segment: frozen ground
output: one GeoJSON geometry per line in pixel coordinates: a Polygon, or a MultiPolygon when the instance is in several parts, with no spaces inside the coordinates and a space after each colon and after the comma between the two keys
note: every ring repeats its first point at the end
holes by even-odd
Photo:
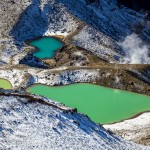
{"type": "Polygon", "coordinates": [[[10,69],[8,70],[6,69],[7,70],[3,69],[5,70],[0,69],[0,78],[3,78],[9,80],[11,82],[13,89],[17,88],[25,84],[23,83],[26,83],[26,79],[28,82],[29,75],[28,73],[18,69],[10,69]]]}
{"type": "Polygon", "coordinates": [[[14,65],[14,68],[10,67],[0,68],[0,78],[3,78],[8,80],[11,82],[13,89],[22,87],[26,88],[27,85],[30,85],[36,83],[50,85],[62,85],[74,83],[79,82],[94,82],[98,74],[98,71],[93,69],[94,70],[85,70],[87,69],[70,71],[64,71],[68,68],[60,68],[48,70],[41,69],[29,68],[24,66],[20,67],[15,67],[14,65]]]}
{"type": "Polygon", "coordinates": [[[121,54],[119,54],[118,55],[117,50],[119,51],[119,47],[113,39],[106,35],[89,26],[85,26],[81,31],[80,33],[73,37],[73,42],[74,44],[84,48],[92,52],[96,55],[100,57],[109,61],[110,62],[116,62],[115,57],[121,57],[121,54]]]}
{"type": "Polygon", "coordinates": [[[125,150],[129,149],[136,150],[149,150],[150,147],[146,147],[135,144],[131,142],[128,142],[106,131],[103,127],[91,122],[88,118],[83,115],[78,113],[72,114],[65,114],[58,109],[42,104],[39,102],[32,102],[28,99],[17,97],[9,96],[11,97],[4,96],[0,96],[0,132],[0,148],[3,149],[19,150],[20,149],[24,150],[29,149],[39,149],[43,150],[47,149],[58,150],[64,150],[71,149],[75,150],[79,149],[86,150],[100,150],[107,149],[112,150],[116,149],[120,150],[125,149],[125,150]]]}
{"type": "Polygon", "coordinates": [[[133,119],[122,121],[124,122],[117,123],[110,125],[105,125],[103,126],[107,129],[109,129],[113,132],[120,135],[124,138],[128,140],[130,140],[136,142],[141,142],[141,144],[143,139],[147,139],[147,145],[150,144],[150,129],[148,128],[150,125],[150,113],[145,113],[133,119]]]}

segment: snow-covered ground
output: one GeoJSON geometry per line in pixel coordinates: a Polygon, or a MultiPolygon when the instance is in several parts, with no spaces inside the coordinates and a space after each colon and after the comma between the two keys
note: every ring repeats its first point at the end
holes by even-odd
{"type": "Polygon", "coordinates": [[[0,68],[0,78],[3,78],[9,80],[12,85],[13,90],[14,89],[24,85],[23,83],[26,83],[28,81],[29,75],[28,73],[18,69],[13,69],[14,68],[10,69],[6,70],[8,69],[1,70],[0,68]]]}
{"type": "MultiPolygon", "coordinates": [[[[142,128],[148,125],[150,125],[150,113],[145,113],[137,117],[132,119],[126,120],[122,122],[108,125],[104,125],[105,128],[113,130],[135,130],[136,127],[138,126],[138,127],[140,126],[142,128]]],[[[133,136],[135,135],[130,135],[133,136]]]]}
{"type": "Polygon", "coordinates": [[[30,85],[36,83],[50,85],[62,85],[74,83],[83,82],[94,82],[97,76],[99,71],[92,69],[94,70],[87,70],[87,69],[67,71],[66,68],[67,67],[54,69],[48,70],[32,68],[29,68],[24,66],[20,67],[15,67],[14,65],[15,68],[10,67],[6,68],[1,67],[0,70],[0,78],[3,78],[9,80],[11,83],[14,90],[14,88],[25,87],[25,89],[27,85],[30,85]],[[61,73],[56,73],[54,72],[58,71],[61,73]]]}
{"type": "Polygon", "coordinates": [[[133,119],[126,120],[122,122],[108,125],[104,125],[104,126],[106,129],[110,129],[113,132],[118,134],[118,133],[124,138],[128,140],[130,140],[136,142],[141,142],[139,141],[145,138],[149,139],[150,135],[150,128],[149,130],[150,124],[150,113],[145,113],[133,119]]]}
{"type": "Polygon", "coordinates": [[[117,53],[117,48],[119,52],[119,47],[113,39],[106,35],[89,26],[85,26],[81,31],[80,33],[73,37],[73,43],[78,46],[82,47],[92,52],[96,55],[111,62],[116,62],[114,56],[122,57],[121,56],[121,55],[117,53]]]}
{"type": "Polygon", "coordinates": [[[98,74],[99,73],[95,70],[89,70],[83,69],[83,70],[67,71],[63,71],[62,73],[58,74],[52,73],[54,72],[49,72],[45,71],[39,72],[34,75],[32,72],[32,75],[36,78],[36,82],[34,83],[38,83],[50,85],[62,85],[74,83],[83,82],[90,82],[95,80],[98,74]]]}
{"type": "Polygon", "coordinates": [[[35,149],[36,150],[40,149],[43,150],[47,149],[56,150],[79,150],[77,149],[84,150],[104,150],[102,149],[109,150],[120,150],[124,149],[125,150],[129,149],[136,150],[149,150],[150,148],[132,143],[124,140],[119,137],[108,132],[102,127],[92,122],[86,117],[83,115],[78,113],[72,114],[65,114],[60,110],[47,105],[42,104],[39,102],[33,101],[35,102],[30,102],[29,99],[11,96],[10,97],[4,96],[0,96],[0,140],[0,149],[23,150],[31,150],[35,149]]]}

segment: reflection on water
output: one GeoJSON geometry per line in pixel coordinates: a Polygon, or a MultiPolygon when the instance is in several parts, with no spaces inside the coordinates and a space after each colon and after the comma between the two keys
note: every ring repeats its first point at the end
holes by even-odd
{"type": "Polygon", "coordinates": [[[79,84],[75,84],[64,86],[53,87],[42,85],[35,85],[31,87],[27,90],[28,92],[41,95],[63,103],[68,106],[73,107],[78,109],[78,111],[83,113],[87,115],[94,121],[98,123],[106,124],[116,122],[132,117],[137,114],[146,111],[150,111],[150,97],[148,96],[133,93],[115,89],[107,88],[100,86],[91,84],[81,83],[79,84]]]}

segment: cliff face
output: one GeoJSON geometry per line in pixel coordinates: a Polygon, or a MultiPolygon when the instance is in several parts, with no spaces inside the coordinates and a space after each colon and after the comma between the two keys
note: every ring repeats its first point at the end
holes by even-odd
{"type": "Polygon", "coordinates": [[[121,40],[122,39],[133,32],[134,32],[134,27],[140,24],[143,24],[144,22],[144,15],[139,14],[136,12],[131,11],[133,10],[127,9],[122,9],[118,6],[116,1],[109,0],[109,1],[102,0],[97,3],[97,2],[87,5],[84,0],[75,1],[71,2],[67,0],[58,0],[59,2],[63,4],[69,9],[72,14],[76,16],[80,19],[84,21],[88,24],[95,28],[99,31],[109,36],[117,41],[121,40]]]}

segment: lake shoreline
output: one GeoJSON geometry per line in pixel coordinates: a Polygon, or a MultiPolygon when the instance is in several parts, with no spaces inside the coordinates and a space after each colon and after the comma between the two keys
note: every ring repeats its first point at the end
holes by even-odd
{"type": "MultiPolygon", "coordinates": [[[[118,101],[117,107],[117,109],[120,109],[119,105],[119,103],[122,108],[122,113],[125,113],[125,107],[123,106],[121,106],[123,102],[126,107],[127,103],[128,101],[130,105],[131,103],[133,106],[133,108],[131,110],[135,107],[134,105],[135,101],[137,103],[136,106],[138,109],[138,104],[140,109],[143,109],[143,110],[140,111],[131,115],[133,112],[131,111],[128,115],[132,117],[125,117],[125,115],[122,116],[122,117],[124,116],[124,119],[116,119],[119,121],[115,121],[111,123],[102,123],[101,121],[101,124],[112,124],[124,121],[125,120],[131,119],[136,117],[146,112],[148,112],[150,111],[148,107],[147,105],[149,104],[150,100],[150,97],[146,95],[137,94],[135,93],[127,92],[120,90],[117,89],[117,94],[114,89],[110,88],[106,88],[102,86],[95,85],[95,84],[84,83],[74,84],[76,83],[68,85],[69,86],[67,88],[66,85],[64,86],[49,86],[41,84],[35,84],[31,86],[30,86],[25,90],[28,94],[29,93],[40,95],[51,99],[54,99],[56,102],[63,103],[67,106],[70,106],[79,109],[80,107],[84,107],[82,105],[83,102],[79,100],[81,96],[77,97],[76,96],[77,100],[76,104],[73,102],[75,102],[73,97],[71,98],[67,93],[66,95],[65,93],[66,88],[71,90],[72,89],[74,88],[74,90],[77,88],[84,88],[82,87],[89,88],[91,84],[95,86],[90,87],[95,89],[97,93],[99,91],[100,97],[95,98],[96,101],[102,98],[102,100],[98,102],[101,103],[103,103],[104,98],[105,99],[105,103],[103,104],[99,104],[99,106],[103,105],[103,107],[106,105],[108,97],[104,92],[102,96],[101,90],[107,90],[106,93],[110,92],[110,96],[111,95],[109,99],[112,104],[112,110],[109,112],[114,112],[114,110],[115,106],[113,101],[115,100],[116,102],[118,101]],[[61,98],[61,96],[54,96],[54,94],[57,90],[58,92],[63,91],[64,91],[64,93],[61,98]],[[39,87],[39,90],[41,86],[42,89],[46,88],[45,89],[43,92],[46,91],[47,91],[45,94],[43,93],[40,94],[41,89],[39,92],[38,89],[39,87]],[[133,94],[135,95],[131,95],[131,100],[128,98],[126,97],[130,95],[127,94],[133,94]],[[72,99],[73,106],[69,103],[69,99],[72,99]],[[146,106],[146,104],[142,106],[141,105],[142,102],[147,103],[147,104],[146,106]],[[141,96],[141,99],[144,99],[142,100],[140,100],[139,96],[141,96]],[[66,87],[65,89],[63,90],[62,87],[65,87],[66,87]],[[67,100],[66,101],[65,95],[67,96],[67,100]],[[56,90],[56,87],[58,87],[60,88],[56,90]],[[48,94],[48,92],[51,96],[50,98],[48,94]],[[79,104],[81,103],[81,105],[79,108],[79,104]],[[121,94],[123,94],[122,97],[121,99],[121,94]],[[36,94],[36,90],[37,88],[37,92],[36,94]],[[63,96],[64,95],[64,98],[62,98],[63,96]],[[115,98],[112,97],[116,96],[115,97],[115,98]],[[126,100],[125,100],[126,98],[128,99],[126,100]],[[136,101],[134,100],[135,98],[136,100],[136,101]],[[145,110],[144,110],[144,106],[145,108],[145,110]],[[33,93],[32,91],[33,88],[33,93]],[[119,102],[118,100],[117,99],[119,99],[119,102]],[[80,87],[78,87],[79,85],[80,87]],[[49,89],[49,93],[48,91],[49,89]],[[98,88],[99,86],[99,89],[98,88]],[[114,91],[111,91],[112,90],[114,91]]],[[[82,97],[82,99],[87,99],[89,104],[92,95],[88,96],[90,97],[82,97]],[[90,99],[87,98],[91,97],[90,98],[90,99]]],[[[104,113],[104,110],[99,108],[100,112],[101,110],[103,115],[104,114],[106,113],[107,114],[105,117],[108,115],[106,112],[104,113]]],[[[87,115],[88,115],[88,112],[85,112],[81,110],[78,110],[81,112],[87,115]]],[[[93,108],[95,108],[95,104],[91,104],[93,105],[89,105],[93,108]]],[[[97,119],[95,118],[93,121],[98,123],[97,119]]],[[[84,89],[83,91],[84,95],[86,95],[84,89]]],[[[95,111],[97,112],[97,105],[95,111]]],[[[72,91],[68,91],[69,93],[72,91]]],[[[88,109],[91,107],[87,107],[88,109]]],[[[89,118],[93,119],[91,117],[89,118]]],[[[92,117],[92,114],[90,114],[91,115],[92,117]]]]}
{"type": "Polygon", "coordinates": [[[29,43],[45,38],[51,38],[55,39],[61,43],[62,43],[62,44],[61,48],[58,48],[54,53],[53,57],[52,58],[44,57],[46,58],[39,58],[39,57],[37,58],[43,61],[48,59],[52,59],[54,56],[55,58],[56,53],[62,49],[66,46],[66,43],[60,38],[56,36],[40,36],[38,37],[33,39],[27,40],[24,42],[25,45],[30,47],[35,48],[27,53],[31,53],[34,54],[36,52],[40,51],[38,47],[34,46],[33,46],[29,43]]]}
{"type": "Polygon", "coordinates": [[[98,83],[83,82],[74,82],[76,83],[72,83],[61,85],[51,85],[53,86],[49,85],[40,83],[35,83],[27,86],[25,91],[27,92],[27,89],[33,86],[39,85],[43,85],[49,87],[53,87],[54,88],[67,86],[77,84],[89,84],[98,86],[103,87],[108,89],[112,89],[117,91],[118,90],[125,91],[123,92],[128,92],[132,94],[137,94],[142,95],[148,97],[150,97],[150,95],[140,93],[136,92],[134,92],[122,89],[110,87],[98,84],[98,83]]]}

